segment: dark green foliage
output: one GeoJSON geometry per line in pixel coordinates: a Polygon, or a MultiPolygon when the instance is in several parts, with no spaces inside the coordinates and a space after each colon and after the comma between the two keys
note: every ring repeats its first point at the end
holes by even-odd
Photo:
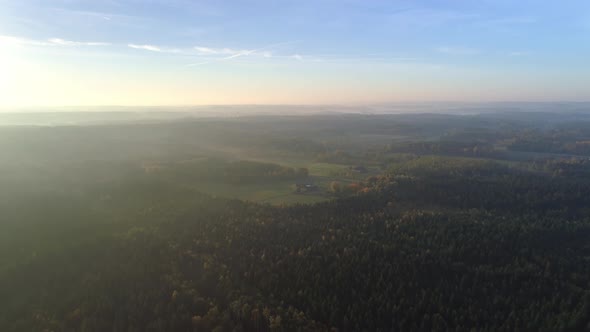
{"type": "MultiPolygon", "coordinates": [[[[134,216],[133,227],[97,241],[78,243],[59,251],[43,253],[0,274],[0,326],[3,331],[186,331],[327,330],[333,326],[343,331],[372,330],[421,331],[519,330],[536,331],[580,331],[588,328],[590,299],[590,222],[586,207],[590,205],[589,182],[513,170],[490,162],[451,159],[421,158],[395,167],[391,175],[370,180],[372,190],[359,196],[311,206],[273,207],[207,197],[187,191],[134,216]]],[[[162,187],[154,197],[174,197],[174,191],[162,187]]],[[[128,188],[149,189],[136,183],[128,188]]]]}
{"type": "Polygon", "coordinates": [[[3,150],[0,169],[0,331],[330,331],[589,331],[590,324],[590,164],[585,156],[552,156],[546,152],[581,154],[588,138],[587,123],[572,115],[561,120],[544,114],[529,129],[528,117],[494,114],[477,116],[407,115],[389,116],[323,116],[288,118],[270,117],[80,127],[14,128],[0,130],[0,146],[3,150]],[[302,167],[319,161],[335,163],[325,167],[350,171],[350,166],[365,165],[371,172],[350,177],[326,176],[338,200],[311,205],[273,206],[212,197],[196,191],[200,182],[231,183],[230,188],[242,188],[240,184],[286,181],[287,185],[311,182],[318,177],[302,167]],[[480,157],[503,159],[498,162],[480,157]]]}
{"type": "Polygon", "coordinates": [[[434,154],[451,155],[471,157],[485,157],[492,158],[501,156],[501,152],[496,149],[493,145],[487,142],[473,142],[440,140],[442,141],[430,142],[401,142],[389,145],[390,151],[394,152],[424,154],[434,154]]]}
{"type": "Polygon", "coordinates": [[[544,131],[538,130],[525,131],[519,134],[509,146],[509,149],[517,151],[526,151],[565,154],[590,156],[590,131],[588,128],[588,122],[572,128],[568,127],[544,131]]]}
{"type": "Polygon", "coordinates": [[[172,178],[176,182],[181,180],[188,181],[217,181],[221,183],[241,184],[248,183],[255,183],[286,180],[297,180],[304,179],[310,174],[306,168],[299,168],[287,167],[275,164],[250,161],[245,160],[233,161],[228,161],[217,159],[205,158],[201,158],[196,160],[192,160],[175,163],[154,163],[145,167],[147,173],[152,173],[156,175],[161,175],[172,178]]]}

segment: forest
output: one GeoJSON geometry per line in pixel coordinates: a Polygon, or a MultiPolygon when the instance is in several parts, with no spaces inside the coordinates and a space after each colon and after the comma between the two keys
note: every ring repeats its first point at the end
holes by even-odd
{"type": "Polygon", "coordinates": [[[21,124],[0,126],[0,293],[0,331],[590,331],[590,161],[585,143],[590,140],[590,115],[575,112],[557,115],[550,113],[521,114],[496,112],[473,115],[447,115],[443,114],[262,116],[181,120],[120,121],[58,125],[21,124]],[[304,194],[293,189],[305,184],[318,189],[304,194]]]}

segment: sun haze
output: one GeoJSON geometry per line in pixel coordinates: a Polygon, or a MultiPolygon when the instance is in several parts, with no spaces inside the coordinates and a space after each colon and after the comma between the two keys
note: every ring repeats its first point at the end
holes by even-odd
{"type": "Polygon", "coordinates": [[[411,1],[239,1],[171,1],[157,0],[140,3],[134,0],[100,1],[0,1],[0,107],[101,105],[300,104],[357,104],[410,101],[577,101],[590,99],[590,72],[586,62],[590,55],[590,4],[586,1],[411,1]]]}

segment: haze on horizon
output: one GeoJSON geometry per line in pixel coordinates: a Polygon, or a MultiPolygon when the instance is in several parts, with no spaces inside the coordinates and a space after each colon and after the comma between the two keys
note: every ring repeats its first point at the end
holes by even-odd
{"type": "Polygon", "coordinates": [[[589,101],[590,95],[590,3],[582,0],[564,1],[360,1],[222,1],[150,0],[74,1],[0,0],[0,109],[42,106],[272,104],[367,104],[409,101],[589,101]]]}

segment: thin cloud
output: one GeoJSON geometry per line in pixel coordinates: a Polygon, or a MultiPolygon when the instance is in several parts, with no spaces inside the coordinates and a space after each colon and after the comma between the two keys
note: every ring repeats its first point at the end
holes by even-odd
{"type": "Polygon", "coordinates": [[[194,50],[196,50],[199,55],[233,55],[248,51],[250,50],[236,50],[229,48],[214,48],[198,46],[194,46],[194,50]]]}
{"type": "Polygon", "coordinates": [[[228,56],[223,58],[225,60],[227,60],[243,56],[247,56],[249,55],[256,54],[256,51],[254,50],[246,50],[228,56]]]}
{"type": "Polygon", "coordinates": [[[205,61],[203,62],[193,63],[186,65],[189,67],[193,67],[198,66],[205,65],[210,63],[210,61],[205,61]]]}
{"type": "Polygon", "coordinates": [[[145,50],[153,52],[166,53],[179,53],[183,52],[179,49],[171,49],[149,44],[128,44],[127,46],[134,49],[145,50]]]}
{"type": "MultiPolygon", "coordinates": [[[[131,43],[126,46],[135,49],[161,53],[170,53],[179,54],[187,56],[200,56],[207,60],[206,64],[215,61],[229,60],[245,56],[257,56],[267,58],[271,58],[275,54],[267,49],[280,44],[271,45],[257,49],[244,49],[222,48],[216,48],[201,46],[196,46],[189,49],[167,48],[151,44],[135,44],[131,43]]],[[[198,65],[203,64],[203,62],[199,62],[195,64],[198,65]]]]}
{"type": "Polygon", "coordinates": [[[239,50],[228,48],[214,48],[199,46],[197,46],[193,48],[196,50],[198,55],[215,56],[223,56],[223,59],[227,60],[243,56],[251,55],[260,55],[264,56],[270,54],[269,52],[265,52],[260,54],[257,54],[257,50],[251,49],[247,49],[239,50]]]}
{"type": "Polygon", "coordinates": [[[221,57],[216,60],[227,60],[234,59],[239,57],[248,56],[258,56],[266,58],[271,58],[275,55],[271,50],[284,45],[292,44],[294,42],[282,42],[269,45],[256,49],[244,49],[222,48],[216,48],[201,46],[196,46],[193,48],[197,53],[198,55],[216,57],[221,57]]]}
{"type": "Polygon", "coordinates": [[[19,37],[13,36],[0,35],[0,41],[8,43],[20,45],[39,46],[107,46],[112,44],[103,42],[88,42],[67,40],[59,38],[52,38],[45,40],[37,40],[19,37]]]}
{"type": "Polygon", "coordinates": [[[139,49],[151,51],[156,52],[162,52],[162,50],[160,47],[152,45],[145,44],[145,45],[132,44],[128,44],[128,47],[135,49],[139,49]]]}
{"type": "Polygon", "coordinates": [[[0,42],[19,45],[43,46],[47,46],[51,45],[50,43],[45,41],[41,41],[24,38],[14,36],[0,35],[0,42]]]}
{"type": "Polygon", "coordinates": [[[209,55],[218,54],[218,51],[214,49],[206,47],[202,47],[196,46],[193,48],[200,54],[205,55],[209,55]]]}
{"type": "Polygon", "coordinates": [[[48,39],[48,42],[52,44],[63,46],[106,46],[110,45],[110,43],[102,42],[83,42],[67,40],[62,39],[58,38],[50,38],[52,39],[48,39]]]}

